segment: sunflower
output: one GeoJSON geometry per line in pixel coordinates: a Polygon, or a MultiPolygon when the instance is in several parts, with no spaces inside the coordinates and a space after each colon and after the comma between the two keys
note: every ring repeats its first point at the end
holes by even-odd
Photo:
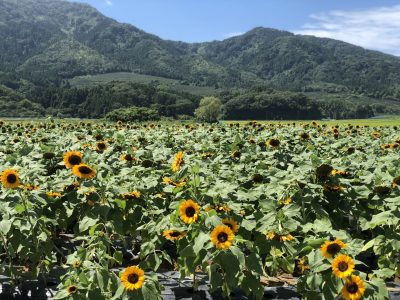
{"type": "Polygon", "coordinates": [[[269,240],[272,240],[282,242],[288,242],[294,240],[294,237],[290,234],[282,235],[275,233],[277,232],[271,231],[269,232],[267,232],[266,235],[269,240]]]}
{"type": "Polygon", "coordinates": [[[178,172],[180,168],[183,163],[184,153],[183,151],[179,151],[176,155],[172,164],[171,168],[173,172],[178,172]]]}
{"type": "Polygon", "coordinates": [[[239,227],[238,223],[233,219],[231,218],[226,218],[228,219],[224,219],[223,218],[222,223],[227,226],[235,233],[238,231],[239,227]]]}
{"type": "Polygon", "coordinates": [[[351,275],[354,270],[355,265],[351,257],[343,254],[339,254],[332,262],[332,271],[335,276],[339,278],[345,278],[351,275]]]}
{"type": "Polygon", "coordinates": [[[235,152],[234,150],[231,154],[231,157],[234,158],[235,158],[239,159],[241,156],[241,152],[237,150],[235,152]]]}
{"type": "Polygon", "coordinates": [[[340,170],[334,169],[331,171],[331,175],[334,176],[338,175],[343,177],[346,178],[350,176],[350,173],[349,172],[345,170],[340,170]]]}
{"type": "Polygon", "coordinates": [[[361,299],[363,295],[365,292],[365,285],[363,281],[359,276],[353,275],[352,275],[350,279],[346,280],[346,281],[341,291],[341,294],[344,299],[349,300],[356,300],[361,299]]]}
{"type": "Polygon", "coordinates": [[[201,154],[201,156],[204,160],[205,159],[213,157],[214,154],[210,152],[206,152],[206,153],[201,154]]]}
{"type": "Polygon", "coordinates": [[[95,177],[96,175],[96,171],[89,166],[85,164],[81,164],[74,166],[72,169],[73,174],[78,177],[84,179],[91,179],[95,177]]]}
{"type": "Polygon", "coordinates": [[[232,242],[234,239],[234,233],[231,229],[231,228],[225,225],[220,225],[216,227],[215,227],[211,233],[210,236],[212,243],[219,249],[227,249],[231,246],[232,242]]]}
{"type": "Polygon", "coordinates": [[[332,185],[326,184],[324,186],[324,191],[334,193],[339,193],[344,191],[345,189],[344,187],[336,185],[332,185]]]}
{"type": "Polygon", "coordinates": [[[200,206],[195,202],[193,200],[189,199],[181,203],[179,207],[179,214],[180,218],[184,223],[189,224],[193,223],[194,222],[198,219],[200,206]]]}
{"type": "Polygon", "coordinates": [[[73,168],[76,165],[78,165],[82,163],[82,153],[77,151],[71,151],[64,154],[64,158],[63,158],[65,166],[69,169],[73,168]]]}
{"type": "Polygon", "coordinates": [[[308,133],[304,132],[300,134],[300,138],[304,140],[310,139],[310,135],[308,133]]]}
{"type": "Polygon", "coordinates": [[[78,288],[74,285],[70,285],[67,287],[67,291],[69,294],[73,294],[76,293],[77,289],[78,288]]]}
{"type": "Polygon", "coordinates": [[[124,161],[131,162],[136,160],[138,159],[130,154],[123,154],[125,155],[121,155],[120,159],[124,161]]]}
{"type": "Polygon", "coordinates": [[[291,197],[289,197],[279,200],[279,204],[282,205],[288,205],[292,203],[293,201],[291,197]]]}
{"type": "Polygon", "coordinates": [[[299,274],[303,274],[307,271],[310,270],[310,267],[307,262],[307,257],[302,257],[295,260],[295,271],[299,274]]]}
{"type": "Polygon", "coordinates": [[[186,182],[185,180],[177,182],[175,182],[171,179],[167,177],[164,177],[163,180],[164,183],[167,184],[177,187],[185,186],[186,182]]]}
{"type": "Polygon", "coordinates": [[[375,132],[372,133],[372,137],[376,139],[379,138],[380,138],[381,134],[380,133],[375,131],[375,132]]]}
{"type": "Polygon", "coordinates": [[[130,266],[125,269],[121,275],[120,279],[122,284],[127,290],[131,291],[136,290],[141,288],[144,282],[145,278],[144,271],[140,268],[136,266],[130,266]]]}
{"type": "Polygon", "coordinates": [[[399,176],[395,178],[394,177],[392,184],[393,187],[398,186],[400,185],[400,176],[399,176]]]}
{"type": "Polygon", "coordinates": [[[163,236],[168,239],[172,241],[178,240],[182,238],[182,237],[186,235],[186,232],[182,232],[177,230],[164,230],[163,232],[163,236]]]}
{"type": "Polygon", "coordinates": [[[62,194],[57,192],[47,192],[46,195],[51,198],[57,198],[62,197],[62,194]]]}
{"type": "Polygon", "coordinates": [[[97,142],[96,145],[96,149],[98,152],[102,152],[106,150],[108,147],[107,143],[104,141],[100,142],[97,142]]]}
{"type": "Polygon", "coordinates": [[[26,184],[28,185],[24,185],[25,190],[30,191],[36,190],[40,189],[40,186],[36,186],[32,184],[26,184]]]}
{"type": "Polygon", "coordinates": [[[274,147],[279,147],[280,145],[280,141],[277,139],[271,138],[273,139],[271,139],[267,142],[269,146],[274,147]]]}
{"type": "Polygon", "coordinates": [[[81,267],[81,261],[79,260],[75,260],[77,261],[74,261],[72,265],[73,265],[73,267],[77,269],[81,267]]]}
{"type": "Polygon", "coordinates": [[[325,258],[331,258],[333,257],[340,252],[341,249],[346,247],[346,244],[344,243],[340,240],[336,239],[335,241],[325,241],[325,243],[321,246],[320,250],[325,258]]]}
{"type": "Polygon", "coordinates": [[[122,194],[122,198],[125,200],[137,199],[140,198],[141,194],[141,192],[136,190],[134,191],[133,191],[129,193],[122,194]]]}
{"type": "Polygon", "coordinates": [[[316,174],[319,180],[320,179],[327,179],[328,176],[331,175],[332,171],[334,170],[333,167],[327,164],[321,164],[316,170],[316,174]]]}
{"type": "Polygon", "coordinates": [[[12,189],[16,188],[20,186],[19,174],[18,171],[11,169],[7,169],[3,171],[1,177],[2,186],[8,189],[12,189]]]}
{"type": "Polygon", "coordinates": [[[226,213],[231,211],[231,208],[226,204],[219,204],[214,207],[212,208],[214,208],[216,212],[220,213],[224,212],[226,213]]]}

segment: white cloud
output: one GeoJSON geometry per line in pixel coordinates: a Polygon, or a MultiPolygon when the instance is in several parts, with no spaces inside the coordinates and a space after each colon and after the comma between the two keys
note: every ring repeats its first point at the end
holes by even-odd
{"type": "Polygon", "coordinates": [[[312,35],[320,37],[324,37],[336,39],[348,42],[368,49],[372,49],[400,56],[400,5],[389,7],[382,7],[373,9],[354,11],[332,11],[325,13],[316,14],[309,16],[312,20],[308,23],[303,25],[301,29],[293,32],[299,34],[312,35]]]}
{"type": "Polygon", "coordinates": [[[237,36],[242,35],[245,33],[243,32],[233,32],[231,33],[226,34],[225,33],[224,38],[229,38],[237,36]]]}
{"type": "Polygon", "coordinates": [[[112,6],[113,4],[114,3],[110,0],[104,0],[104,3],[109,6],[112,6]]]}

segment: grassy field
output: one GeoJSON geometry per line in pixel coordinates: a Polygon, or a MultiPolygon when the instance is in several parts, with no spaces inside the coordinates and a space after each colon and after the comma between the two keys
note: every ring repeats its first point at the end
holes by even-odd
{"type": "Polygon", "coordinates": [[[80,76],[70,79],[69,82],[73,87],[79,87],[92,86],[107,83],[113,81],[133,82],[138,83],[146,84],[155,83],[177,91],[185,92],[201,96],[212,95],[218,92],[218,90],[214,88],[210,87],[203,87],[187,85],[183,84],[178,80],[165,78],[161,77],[124,72],[118,72],[114,73],[111,73],[95,75],[80,76]]]}

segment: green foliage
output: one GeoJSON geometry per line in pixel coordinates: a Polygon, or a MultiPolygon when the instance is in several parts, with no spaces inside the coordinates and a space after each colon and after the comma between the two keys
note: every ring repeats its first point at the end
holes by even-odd
{"type": "Polygon", "coordinates": [[[218,121],[218,120],[221,115],[222,110],[223,106],[221,100],[215,97],[205,97],[201,99],[199,107],[195,110],[195,116],[199,119],[210,123],[218,121]]]}
{"type": "Polygon", "coordinates": [[[68,117],[97,118],[102,118],[109,112],[121,108],[126,108],[131,106],[144,107],[152,107],[162,116],[175,117],[182,114],[193,115],[193,112],[199,100],[198,96],[156,87],[152,85],[146,85],[129,82],[112,82],[107,84],[92,87],[80,88],[74,88],[64,87],[60,88],[48,87],[38,87],[30,92],[33,101],[42,105],[50,113],[54,115],[59,113],[63,116],[68,117]]]}
{"type": "Polygon", "coordinates": [[[106,115],[106,119],[113,121],[133,122],[138,121],[140,122],[145,121],[150,121],[159,120],[160,118],[159,114],[158,114],[157,110],[151,108],[143,107],[139,107],[131,106],[133,107],[126,108],[122,108],[114,110],[110,112],[106,115]]]}

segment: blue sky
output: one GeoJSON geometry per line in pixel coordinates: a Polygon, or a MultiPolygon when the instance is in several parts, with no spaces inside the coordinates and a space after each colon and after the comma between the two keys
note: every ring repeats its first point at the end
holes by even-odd
{"type": "Polygon", "coordinates": [[[75,1],[88,3],[100,10],[102,13],[119,21],[128,23],[166,39],[196,42],[218,40],[243,33],[257,26],[269,27],[286,30],[302,34],[308,34],[339,39],[368,48],[382,51],[400,56],[400,0],[254,0],[76,0],[75,1]]]}

